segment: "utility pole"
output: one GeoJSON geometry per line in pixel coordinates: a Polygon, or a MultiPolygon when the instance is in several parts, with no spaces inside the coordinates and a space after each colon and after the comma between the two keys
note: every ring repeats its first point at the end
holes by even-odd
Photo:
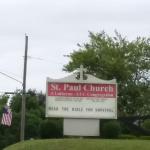
{"type": "Polygon", "coordinates": [[[26,105],[26,79],[27,65],[27,59],[28,45],[28,37],[29,36],[25,35],[25,50],[24,61],[24,65],[23,78],[23,82],[22,87],[23,85],[22,96],[22,102],[21,117],[21,124],[20,139],[22,141],[24,141],[25,133],[25,119],[26,105]]]}

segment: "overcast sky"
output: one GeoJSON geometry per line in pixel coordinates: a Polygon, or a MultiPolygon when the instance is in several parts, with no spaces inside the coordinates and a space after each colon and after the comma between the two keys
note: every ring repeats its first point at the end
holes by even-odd
{"type": "MultiPolygon", "coordinates": [[[[133,40],[138,36],[144,36],[148,37],[150,33],[150,0],[0,0],[0,71],[9,75],[21,81],[22,81],[23,71],[23,59],[25,43],[25,32],[29,37],[29,44],[28,55],[32,57],[28,57],[27,76],[27,90],[29,88],[45,91],[46,83],[46,77],[59,78],[66,76],[68,74],[62,71],[63,65],[68,62],[68,59],[62,55],[71,53],[74,50],[78,48],[77,43],[81,44],[88,41],[88,31],[99,32],[103,30],[110,35],[114,36],[114,31],[115,29],[129,40],[133,40]]],[[[14,81],[1,74],[0,75],[0,92],[7,91],[14,91],[22,88],[21,84],[14,81]]]]}

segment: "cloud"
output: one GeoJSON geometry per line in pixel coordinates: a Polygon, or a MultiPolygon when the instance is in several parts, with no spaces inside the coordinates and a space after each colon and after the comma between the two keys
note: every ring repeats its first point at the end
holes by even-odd
{"type": "MultiPolygon", "coordinates": [[[[45,90],[45,82],[46,76],[54,77],[63,77],[65,74],[62,70],[63,65],[69,60],[62,55],[67,54],[78,48],[77,43],[81,44],[88,41],[88,31],[99,32],[104,29],[108,34],[113,35],[115,29],[125,36],[129,39],[133,39],[137,36],[149,36],[149,30],[150,22],[149,18],[150,10],[150,1],[146,0],[133,0],[131,1],[127,0],[125,1],[117,0],[61,0],[14,0],[7,0],[3,1],[0,1],[0,22],[1,20],[0,29],[0,50],[1,54],[0,65],[0,71],[5,71],[13,76],[12,72],[22,77],[23,68],[24,42],[24,36],[26,32],[29,37],[29,50],[28,54],[29,56],[42,58],[44,60],[28,59],[27,88],[34,88],[45,90]]],[[[1,85],[0,90],[4,89],[7,90],[15,90],[18,86],[20,89],[20,85],[1,75],[0,80],[1,85]]]]}

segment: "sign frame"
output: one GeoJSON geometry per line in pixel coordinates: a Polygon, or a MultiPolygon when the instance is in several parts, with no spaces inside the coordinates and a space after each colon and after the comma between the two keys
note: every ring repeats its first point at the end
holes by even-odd
{"type": "MultiPolygon", "coordinates": [[[[64,78],[60,79],[55,79],[47,78],[46,83],[46,117],[63,118],[82,118],[80,119],[84,118],[97,119],[117,119],[117,86],[116,79],[110,80],[105,80],[99,79],[94,76],[87,74],[86,73],[87,79],[85,80],[82,78],[79,79],[79,81],[76,77],[76,73],[72,74],[64,78]],[[114,116],[106,117],[107,116],[103,117],[91,117],[87,115],[88,116],[79,116],[81,115],[74,116],[68,115],[70,116],[56,115],[49,115],[48,110],[48,97],[49,99],[48,92],[48,83],[57,83],[59,84],[64,83],[68,84],[72,83],[85,84],[111,84],[115,85],[116,95],[114,102],[115,108],[114,107],[115,113],[114,111],[114,116]]],[[[110,100],[105,100],[108,101],[112,101],[110,100]]]]}

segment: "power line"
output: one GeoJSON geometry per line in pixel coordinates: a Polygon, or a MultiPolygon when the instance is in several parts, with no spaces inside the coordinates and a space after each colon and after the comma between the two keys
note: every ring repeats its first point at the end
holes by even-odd
{"type": "Polygon", "coordinates": [[[20,80],[20,79],[22,76],[13,72],[7,70],[1,69],[0,70],[0,71],[6,73],[4,74],[9,74],[9,75],[14,77],[20,80]]]}
{"type": "MultiPolygon", "coordinates": [[[[55,63],[60,64],[62,65],[64,62],[59,61],[55,60],[52,60],[39,57],[29,56],[28,54],[27,58],[32,59],[38,60],[49,63],[52,63],[57,64],[55,63]]],[[[68,54],[68,56],[69,56],[69,55],[68,54]]],[[[23,57],[24,57],[24,56],[23,55],[23,57]]],[[[64,57],[65,57],[65,56],[64,55],[64,57]]]]}
{"type": "Polygon", "coordinates": [[[45,60],[43,58],[30,56],[28,55],[27,57],[30,59],[43,60],[45,60]]]}
{"type": "Polygon", "coordinates": [[[22,84],[24,84],[22,82],[6,74],[7,73],[0,72],[0,74],[1,74],[8,77],[9,78],[14,80],[22,84]]]}

